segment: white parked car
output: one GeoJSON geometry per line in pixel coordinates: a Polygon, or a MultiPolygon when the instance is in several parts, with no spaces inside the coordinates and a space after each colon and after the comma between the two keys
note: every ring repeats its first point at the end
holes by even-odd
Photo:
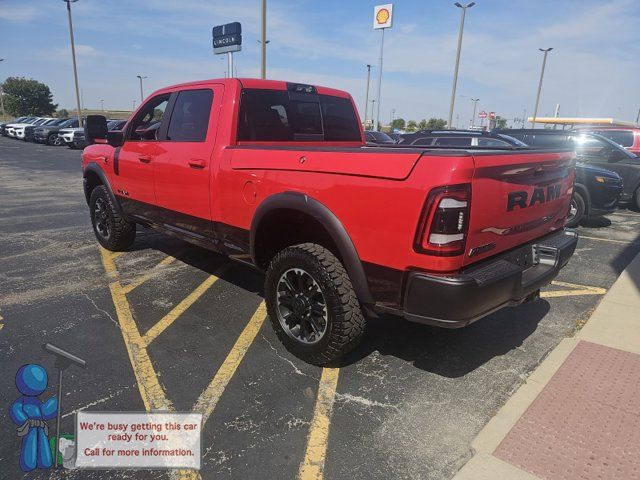
{"type": "Polygon", "coordinates": [[[75,148],[74,143],[74,133],[77,131],[84,131],[84,128],[66,128],[59,131],[58,135],[64,142],[64,144],[71,148],[75,148]]]}
{"type": "Polygon", "coordinates": [[[31,124],[19,124],[13,128],[14,136],[16,138],[23,140],[25,139],[25,128],[28,126],[42,126],[50,124],[56,121],[56,118],[45,117],[38,120],[38,121],[31,124]]]}
{"type": "Polygon", "coordinates": [[[49,118],[35,117],[28,121],[17,123],[9,124],[5,126],[5,130],[8,136],[16,138],[16,130],[22,129],[22,137],[24,137],[24,127],[31,125],[40,125],[49,120],[49,118]]]}

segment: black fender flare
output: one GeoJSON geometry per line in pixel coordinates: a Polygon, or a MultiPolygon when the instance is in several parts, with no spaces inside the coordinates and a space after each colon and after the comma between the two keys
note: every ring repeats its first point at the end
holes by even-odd
{"type": "Polygon", "coordinates": [[[311,216],[320,223],[330,236],[338,249],[346,270],[350,278],[357,297],[361,303],[370,305],[374,304],[363,266],[352,241],[343,225],[330,209],[320,202],[304,194],[296,192],[282,192],[268,197],[260,204],[256,210],[251,223],[250,238],[250,253],[253,261],[257,266],[255,247],[257,230],[265,215],[275,210],[281,209],[296,210],[311,216]]]}
{"type": "Polygon", "coordinates": [[[97,163],[93,162],[89,162],[85,167],[83,172],[84,188],[85,197],[88,205],[89,204],[90,196],[89,192],[87,190],[87,176],[89,172],[93,173],[98,176],[101,182],[107,190],[119,214],[123,214],[121,206],[114,193],[106,175],[101,167],[97,163]]]}

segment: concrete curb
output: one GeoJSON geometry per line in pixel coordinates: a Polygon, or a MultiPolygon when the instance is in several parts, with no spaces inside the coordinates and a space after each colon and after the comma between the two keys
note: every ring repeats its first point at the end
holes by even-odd
{"type": "Polygon", "coordinates": [[[454,480],[478,480],[500,478],[534,480],[538,477],[496,458],[492,454],[581,340],[603,345],[633,353],[640,354],[640,287],[640,253],[629,264],[604,297],[584,327],[573,337],[564,339],[532,373],[526,381],[513,395],[481,431],[471,443],[475,453],[471,460],[454,476],[454,480]]]}

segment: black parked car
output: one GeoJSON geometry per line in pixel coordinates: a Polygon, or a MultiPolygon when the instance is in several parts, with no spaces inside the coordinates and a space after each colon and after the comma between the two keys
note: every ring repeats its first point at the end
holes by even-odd
{"type": "Polygon", "coordinates": [[[624,171],[628,164],[618,164],[627,159],[631,162],[635,160],[640,177],[640,158],[635,157],[626,150],[613,142],[598,135],[558,130],[534,129],[513,129],[499,131],[532,146],[541,147],[560,148],[569,146],[575,150],[578,160],[576,167],[576,181],[567,226],[576,226],[584,219],[590,219],[613,212],[617,207],[618,201],[625,198],[624,193],[628,191],[634,192],[638,189],[637,185],[632,189],[627,189],[627,181],[616,170],[624,171]]]}
{"type": "Polygon", "coordinates": [[[44,124],[37,126],[33,125],[25,127],[25,132],[24,141],[29,141],[36,142],[35,135],[35,130],[39,128],[47,128],[52,127],[59,126],[69,120],[68,118],[62,118],[58,119],[54,119],[44,124]]]}
{"type": "Polygon", "coordinates": [[[58,137],[58,132],[64,128],[77,128],[79,123],[77,118],[70,118],[56,125],[49,125],[36,127],[33,134],[34,136],[33,141],[37,143],[45,143],[49,145],[53,145],[58,146],[63,144],[62,139],[58,137]]]}
{"type": "Polygon", "coordinates": [[[396,141],[383,132],[373,131],[366,130],[365,133],[365,140],[367,145],[372,146],[388,146],[396,144],[396,141]]]}
{"type": "Polygon", "coordinates": [[[471,130],[422,130],[417,132],[408,134],[403,134],[399,145],[429,146],[446,146],[459,148],[470,147],[485,147],[489,148],[514,146],[517,147],[527,147],[527,145],[501,133],[492,133],[483,131],[471,130]]]}

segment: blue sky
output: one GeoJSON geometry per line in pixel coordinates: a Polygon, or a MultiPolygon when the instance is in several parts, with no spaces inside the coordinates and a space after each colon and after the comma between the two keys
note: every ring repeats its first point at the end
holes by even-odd
{"type": "MultiPolygon", "coordinates": [[[[640,106],[640,2],[636,0],[477,0],[477,5],[468,11],[455,110],[460,128],[469,123],[472,109],[471,97],[480,97],[478,108],[510,118],[532,113],[542,57],[538,47],[555,47],[549,55],[539,115],[552,115],[558,102],[562,116],[610,116],[634,120],[640,106]]],[[[238,76],[259,76],[259,0],[80,0],[73,5],[79,76],[85,107],[98,108],[103,98],[105,108],[129,109],[139,97],[137,74],[147,75],[145,94],[168,84],[223,76],[227,65],[222,56],[211,54],[211,26],[239,20],[243,27],[243,51],[235,56],[238,76]]],[[[314,83],[349,90],[363,114],[367,62],[377,67],[380,32],[372,29],[373,6],[384,2],[357,0],[268,0],[268,78],[314,83]]],[[[394,3],[394,27],[386,32],[381,109],[381,118],[388,122],[392,109],[405,120],[447,116],[460,11],[449,0],[399,0],[394,3]]],[[[65,3],[59,0],[0,0],[0,59],[0,80],[11,75],[31,77],[48,84],[61,108],[75,106],[65,3]]],[[[371,93],[376,92],[377,69],[373,69],[371,93]]]]}

